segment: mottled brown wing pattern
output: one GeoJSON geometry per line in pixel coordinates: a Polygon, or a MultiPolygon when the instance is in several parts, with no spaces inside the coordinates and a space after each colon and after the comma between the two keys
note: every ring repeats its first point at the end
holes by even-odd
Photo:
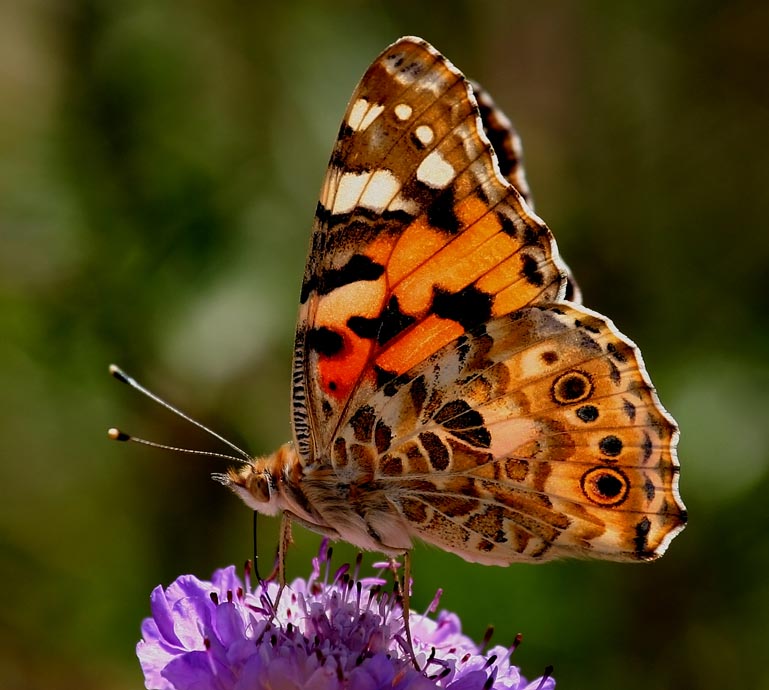
{"type": "MultiPolygon", "coordinates": [[[[527,181],[523,161],[523,150],[520,137],[509,119],[497,106],[489,94],[476,82],[472,80],[471,84],[478,106],[483,129],[495,152],[502,176],[514,187],[533,211],[534,207],[532,195],[527,181]]],[[[564,299],[577,304],[582,303],[582,293],[568,266],[562,260],[562,268],[566,271],[567,281],[564,299]]]]}
{"type": "Polygon", "coordinates": [[[566,292],[565,268],[557,255],[552,235],[500,173],[495,154],[487,139],[472,90],[460,72],[427,43],[408,37],[388,48],[367,71],[351,98],[331,159],[317,211],[303,287],[295,347],[293,390],[295,439],[303,464],[324,463],[334,438],[351,413],[385,383],[405,373],[472,327],[532,304],[559,300],[566,292]]]}
{"type": "MultiPolygon", "coordinates": [[[[411,535],[475,562],[504,565],[514,561],[541,560],[562,556],[588,556],[617,560],[649,560],[662,554],[672,537],[684,527],[685,516],[678,492],[678,466],[675,454],[677,427],[656,398],[636,348],[606,318],[575,305],[531,306],[472,329],[384,388],[354,412],[334,446],[334,462],[341,477],[351,471],[374,497],[385,498],[391,509],[405,516],[411,535]]],[[[369,530],[385,523],[381,501],[371,503],[369,530]]]]}
{"type": "Polygon", "coordinates": [[[470,81],[471,86],[477,103],[484,132],[496,154],[500,173],[517,191],[532,210],[534,206],[523,163],[523,151],[521,139],[510,120],[498,107],[487,91],[477,81],[470,81]]]}

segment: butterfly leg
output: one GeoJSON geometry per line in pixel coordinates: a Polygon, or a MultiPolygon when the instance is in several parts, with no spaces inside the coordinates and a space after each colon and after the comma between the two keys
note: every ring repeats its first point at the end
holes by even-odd
{"type": "Polygon", "coordinates": [[[323,535],[333,540],[340,540],[341,536],[337,531],[329,527],[315,524],[303,519],[291,512],[283,510],[281,520],[280,533],[276,563],[275,568],[269,579],[273,579],[277,575],[279,588],[275,603],[276,610],[286,584],[285,567],[286,553],[289,547],[293,543],[292,532],[292,523],[296,522],[310,530],[323,535]]]}
{"type": "Polygon", "coordinates": [[[274,577],[276,570],[279,585],[279,589],[274,602],[274,609],[276,612],[282,593],[286,586],[285,565],[286,552],[291,543],[293,543],[292,532],[292,522],[293,516],[289,513],[284,511],[281,518],[280,531],[276,566],[271,577],[274,577]]]}
{"type": "Polygon", "coordinates": [[[422,671],[417,661],[412,640],[410,625],[410,604],[411,582],[411,565],[410,550],[403,552],[403,582],[399,581],[397,564],[392,559],[394,576],[398,587],[401,593],[404,625],[408,652],[414,666],[417,671],[422,671]]]}

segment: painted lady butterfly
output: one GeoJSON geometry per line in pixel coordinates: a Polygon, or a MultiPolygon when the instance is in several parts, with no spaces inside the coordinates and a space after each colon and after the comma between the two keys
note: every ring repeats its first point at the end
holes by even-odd
{"type": "Polygon", "coordinates": [[[254,511],[283,514],[286,536],[291,522],[362,548],[392,555],[407,553],[415,537],[474,562],[499,565],[571,555],[640,562],[660,556],[687,519],[678,491],[677,426],[658,401],[636,347],[604,317],[579,305],[580,296],[547,226],[533,213],[522,168],[518,139],[505,115],[426,41],[408,36],[389,47],[374,61],[353,94],[335,144],[317,208],[302,289],[293,366],[293,441],[221,477],[254,511]]]}

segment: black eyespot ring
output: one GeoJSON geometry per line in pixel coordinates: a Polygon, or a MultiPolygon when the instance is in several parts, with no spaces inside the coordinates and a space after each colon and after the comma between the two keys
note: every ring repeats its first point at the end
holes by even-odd
{"type": "Polygon", "coordinates": [[[551,388],[551,396],[554,402],[563,405],[576,403],[587,399],[592,395],[593,389],[593,385],[591,377],[585,372],[578,370],[572,370],[561,375],[555,379],[551,388]]]}
{"type": "Polygon", "coordinates": [[[628,477],[619,468],[599,466],[590,469],[584,473],[580,481],[582,491],[586,498],[592,502],[603,507],[614,507],[620,505],[627,499],[630,487],[628,477]]]}

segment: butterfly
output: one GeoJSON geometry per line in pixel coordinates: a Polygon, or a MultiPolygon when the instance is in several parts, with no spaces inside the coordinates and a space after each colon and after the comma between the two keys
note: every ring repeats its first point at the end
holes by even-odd
{"type": "Polygon", "coordinates": [[[659,557],[687,522],[678,489],[677,425],[658,400],[637,347],[605,317],[582,306],[580,294],[548,228],[532,209],[517,134],[493,101],[425,40],[406,36],[389,47],[373,62],[354,91],[336,140],[317,206],[301,293],[292,369],[292,440],[270,455],[233,467],[220,478],[255,511],[271,515],[282,513],[286,532],[294,522],[334,539],[393,556],[407,554],[417,539],[476,563],[502,565],[570,556],[644,562],[659,557]]]}

